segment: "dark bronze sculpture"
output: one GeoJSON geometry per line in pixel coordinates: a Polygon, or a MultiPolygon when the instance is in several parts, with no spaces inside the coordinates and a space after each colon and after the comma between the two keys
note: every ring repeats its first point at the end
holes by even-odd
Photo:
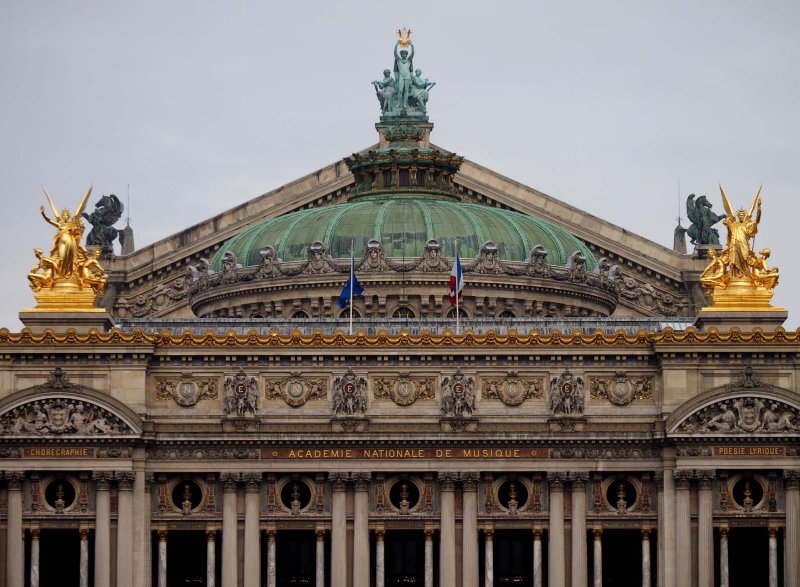
{"type": "Polygon", "coordinates": [[[689,227],[687,233],[690,239],[691,243],[695,245],[699,244],[703,245],[707,244],[716,245],[720,245],[719,234],[718,230],[712,226],[721,221],[727,217],[726,214],[718,215],[711,211],[712,205],[707,199],[705,195],[699,197],[695,200],[695,194],[691,194],[687,199],[686,207],[687,211],[687,215],[692,224],[689,227]]]}

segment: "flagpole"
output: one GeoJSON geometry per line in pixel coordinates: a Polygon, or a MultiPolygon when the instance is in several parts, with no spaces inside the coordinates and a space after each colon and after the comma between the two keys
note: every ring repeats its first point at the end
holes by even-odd
{"type": "Polygon", "coordinates": [[[349,327],[349,333],[352,337],[353,333],[353,300],[354,278],[354,239],[351,239],[351,260],[350,283],[350,294],[349,327]]]}
{"type": "MultiPolygon", "coordinates": [[[[456,334],[460,334],[460,311],[459,306],[460,288],[459,290],[460,282],[460,276],[456,268],[456,317],[457,319],[456,334]]],[[[458,241],[456,237],[455,242],[456,255],[456,259],[455,263],[458,264],[458,241]]]]}

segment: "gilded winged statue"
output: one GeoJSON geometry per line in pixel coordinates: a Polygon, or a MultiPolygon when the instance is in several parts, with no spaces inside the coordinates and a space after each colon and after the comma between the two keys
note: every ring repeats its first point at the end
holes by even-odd
{"type": "Polygon", "coordinates": [[[740,209],[734,213],[729,199],[724,189],[720,186],[723,203],[727,216],[723,221],[728,230],[725,248],[719,254],[714,249],[709,250],[711,261],[699,278],[701,282],[712,294],[717,289],[723,290],[735,283],[739,292],[748,287],[768,292],[778,283],[779,268],[770,268],[766,262],[770,254],[770,249],[763,249],[756,255],[755,248],[755,241],[761,217],[760,187],[748,210],[740,209]]]}
{"type": "Polygon", "coordinates": [[[51,288],[60,281],[66,281],[77,285],[80,289],[89,288],[98,293],[102,292],[107,276],[98,262],[99,250],[89,254],[80,243],[84,232],[84,225],[81,217],[92,190],[91,186],[80,202],[74,214],[65,208],[60,213],[46,189],[43,189],[54,216],[50,218],[45,211],[44,206],[40,207],[40,213],[47,223],[53,226],[57,231],[53,238],[53,245],[49,256],[45,257],[40,249],[34,250],[39,263],[32,269],[28,276],[32,289],[37,292],[51,288]]]}

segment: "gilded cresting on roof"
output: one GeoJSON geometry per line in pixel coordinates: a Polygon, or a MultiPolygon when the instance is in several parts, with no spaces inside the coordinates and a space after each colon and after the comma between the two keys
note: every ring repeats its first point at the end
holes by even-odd
{"type": "Polygon", "coordinates": [[[373,335],[359,332],[351,336],[341,332],[326,336],[319,332],[308,335],[272,332],[268,335],[259,335],[254,332],[242,336],[230,331],[227,335],[216,335],[209,332],[204,335],[163,333],[150,333],[138,328],[128,333],[115,328],[106,334],[93,329],[84,335],[71,328],[63,334],[48,330],[40,334],[24,328],[21,333],[12,333],[6,328],[0,329],[0,346],[46,346],[100,344],[122,344],[163,346],[187,348],[198,347],[287,347],[327,348],[334,347],[357,348],[374,347],[472,347],[583,346],[608,347],[631,346],[641,347],[656,344],[704,344],[713,343],[736,344],[779,344],[796,345],[800,343],[800,330],[788,331],[780,327],[770,332],[757,328],[752,331],[743,331],[737,328],[724,332],[712,327],[703,332],[690,328],[682,332],[667,328],[657,332],[640,331],[633,335],[620,331],[614,334],[596,332],[591,334],[551,332],[543,335],[534,330],[526,334],[510,331],[503,335],[490,331],[485,334],[465,333],[458,335],[450,331],[434,334],[426,331],[420,334],[401,333],[396,335],[383,332],[373,335]]]}

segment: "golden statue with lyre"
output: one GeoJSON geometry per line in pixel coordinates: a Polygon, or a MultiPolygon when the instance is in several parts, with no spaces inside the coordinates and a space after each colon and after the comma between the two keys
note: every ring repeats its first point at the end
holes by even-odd
{"type": "Polygon", "coordinates": [[[37,303],[36,311],[95,311],[95,301],[102,292],[106,283],[107,275],[99,263],[100,249],[89,253],[81,244],[84,228],[82,215],[92,190],[91,186],[72,215],[67,208],[59,212],[47,190],[43,188],[53,213],[53,218],[49,217],[42,205],[40,212],[45,220],[56,229],[50,254],[46,257],[40,248],[33,249],[39,263],[27,275],[37,303]]]}
{"type": "Polygon", "coordinates": [[[773,294],[773,288],[778,284],[779,271],[777,267],[770,268],[767,262],[770,255],[770,249],[761,249],[757,255],[755,251],[755,239],[761,218],[761,187],[757,192],[748,210],[740,209],[734,213],[724,188],[720,187],[723,203],[727,216],[723,222],[728,230],[726,245],[719,253],[714,249],[708,249],[711,261],[700,277],[701,284],[707,289],[713,300],[712,307],[703,309],[710,310],[733,310],[754,311],[779,309],[768,304],[773,294]]]}

